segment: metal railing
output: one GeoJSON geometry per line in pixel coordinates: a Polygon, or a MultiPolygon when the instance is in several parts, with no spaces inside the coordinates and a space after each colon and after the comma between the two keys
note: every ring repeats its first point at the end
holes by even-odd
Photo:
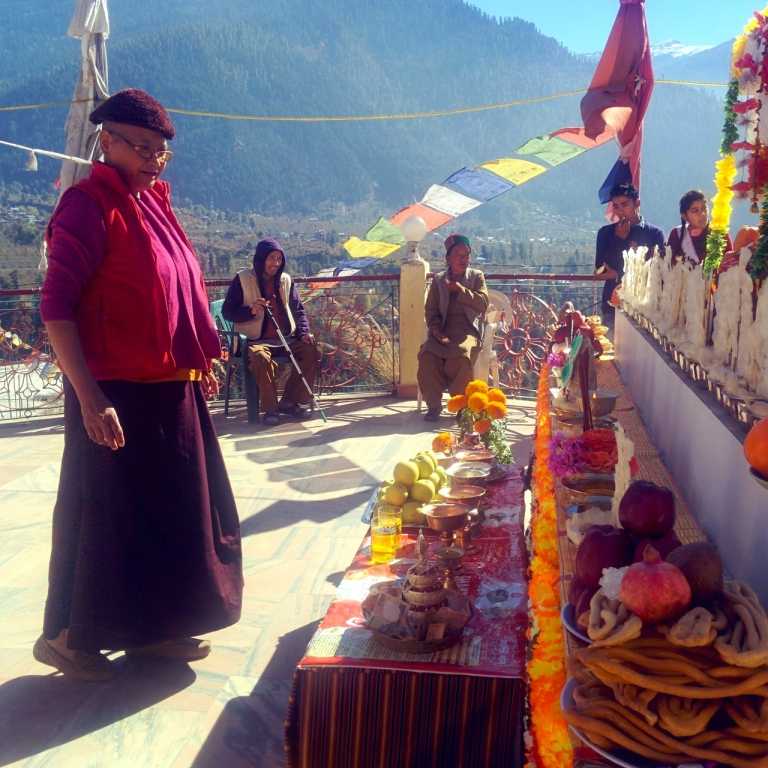
{"type": "MultiPolygon", "coordinates": [[[[399,273],[380,275],[295,278],[323,358],[318,386],[320,393],[394,393],[399,379],[399,273]]],[[[522,393],[535,390],[538,371],[545,358],[559,308],[568,300],[587,315],[599,308],[603,279],[586,274],[487,273],[486,277],[491,294],[501,306],[503,316],[495,329],[493,346],[503,387],[509,392],[522,393]]],[[[0,290],[0,421],[60,413],[63,406],[62,377],[52,353],[39,312],[39,290],[0,290]]],[[[206,283],[211,300],[225,297],[230,280],[213,280],[206,283]]],[[[242,382],[234,380],[233,397],[243,396],[242,382]]]]}
{"type": "Polygon", "coordinates": [[[0,420],[19,419],[58,414],[63,410],[63,383],[61,373],[55,361],[39,312],[39,290],[0,290],[0,420]]]}
{"type": "MultiPolygon", "coordinates": [[[[390,394],[395,393],[399,375],[399,274],[318,278],[320,277],[298,277],[294,278],[321,356],[321,362],[317,384],[319,394],[343,393],[390,394]]],[[[207,282],[209,296],[212,300],[225,297],[230,280],[207,282]]],[[[237,370],[232,384],[234,397],[242,396],[244,389],[237,370]]]]}

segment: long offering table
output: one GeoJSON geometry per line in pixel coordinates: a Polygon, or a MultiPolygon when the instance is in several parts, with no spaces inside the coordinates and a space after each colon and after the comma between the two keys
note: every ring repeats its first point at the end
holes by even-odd
{"type": "Polygon", "coordinates": [[[768,492],[752,479],[742,451],[743,433],[707,394],[699,390],[675,367],[649,334],[639,328],[622,312],[617,312],[615,332],[616,359],[622,378],[667,466],[695,511],[697,519],[712,541],[717,544],[726,567],[732,575],[748,582],[764,602],[768,603],[768,571],[765,567],[765,553],[768,548],[768,528],[765,524],[765,516],[768,511],[768,492]]]}
{"type": "MultiPolygon", "coordinates": [[[[366,539],[340,585],[335,600],[310,643],[296,671],[293,694],[287,722],[286,741],[289,763],[294,768],[343,767],[439,768],[485,766],[517,766],[522,764],[522,726],[527,615],[526,557],[522,521],[522,482],[518,473],[490,485],[482,503],[486,518],[466,555],[455,582],[474,602],[474,612],[459,644],[433,655],[414,655],[391,651],[379,644],[364,623],[360,606],[372,584],[402,576],[416,558],[416,536],[406,535],[397,560],[388,565],[373,565],[370,560],[370,540],[366,539]]],[[[437,545],[437,538],[429,531],[430,550],[437,545]]]]}

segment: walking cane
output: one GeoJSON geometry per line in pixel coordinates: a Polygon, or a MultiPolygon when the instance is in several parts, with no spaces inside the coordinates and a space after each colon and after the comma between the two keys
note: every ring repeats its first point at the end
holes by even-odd
{"type": "Polygon", "coordinates": [[[274,316],[268,304],[264,304],[264,308],[275,327],[280,341],[287,352],[296,371],[299,375],[306,389],[310,395],[313,404],[320,414],[322,418],[323,422],[327,422],[326,414],[320,406],[311,388],[307,382],[301,369],[297,362],[287,341],[281,330],[279,325],[274,316]]]}

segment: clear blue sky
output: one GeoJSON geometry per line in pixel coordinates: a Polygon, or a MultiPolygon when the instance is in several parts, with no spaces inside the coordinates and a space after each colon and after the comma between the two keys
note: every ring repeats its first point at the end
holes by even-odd
{"type": "MultiPolygon", "coordinates": [[[[559,40],[574,52],[589,53],[601,50],[620,6],[619,0],[583,0],[579,2],[563,0],[466,0],[471,4],[495,16],[516,16],[532,22],[545,34],[559,40]]],[[[754,11],[765,8],[766,0],[646,0],[646,13],[652,45],[673,39],[690,44],[718,44],[738,35],[754,11]]]]}

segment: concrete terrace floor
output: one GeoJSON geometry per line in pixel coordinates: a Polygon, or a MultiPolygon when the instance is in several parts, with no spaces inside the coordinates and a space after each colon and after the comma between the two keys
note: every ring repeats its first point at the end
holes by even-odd
{"type": "MultiPolygon", "coordinates": [[[[434,428],[450,428],[453,422],[447,415],[436,425],[423,422],[412,401],[370,397],[326,400],[327,421],[288,422],[270,430],[245,422],[244,407],[236,407],[228,419],[215,407],[214,418],[237,501],[242,526],[245,581],[243,615],[239,624],[208,636],[214,647],[209,659],[190,665],[119,659],[120,675],[109,684],[86,684],[66,679],[34,661],[30,650],[41,629],[51,537],[51,517],[56,494],[63,441],[62,421],[52,420],[0,425],[0,764],[34,768],[118,768],[140,764],[146,768],[271,768],[283,765],[283,728],[293,671],[319,620],[323,617],[337,585],[367,531],[360,519],[373,487],[388,476],[395,462],[429,446],[434,428]]],[[[509,430],[517,461],[528,462],[535,403],[517,400],[510,409],[509,430]]]]}

